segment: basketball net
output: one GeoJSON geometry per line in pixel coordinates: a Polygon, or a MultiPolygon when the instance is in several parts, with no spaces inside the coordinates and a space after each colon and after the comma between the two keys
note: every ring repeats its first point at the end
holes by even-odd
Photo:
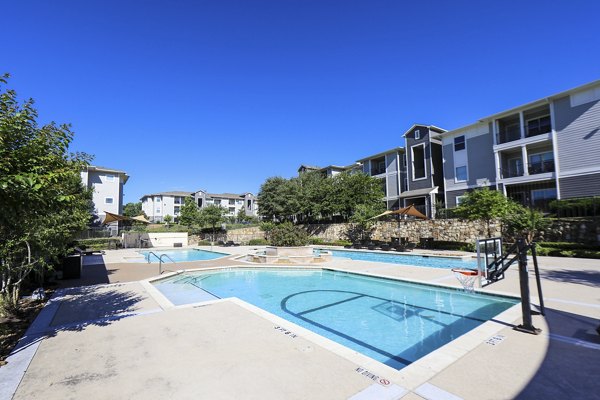
{"type": "Polygon", "coordinates": [[[470,293],[474,292],[474,287],[475,283],[479,276],[479,271],[476,269],[467,269],[457,268],[452,270],[458,281],[461,283],[465,291],[470,293]]]}

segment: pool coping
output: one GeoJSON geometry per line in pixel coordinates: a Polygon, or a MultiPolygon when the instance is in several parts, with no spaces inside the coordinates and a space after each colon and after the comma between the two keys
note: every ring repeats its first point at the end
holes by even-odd
{"type": "Polygon", "coordinates": [[[225,266],[185,270],[150,278],[140,281],[148,293],[164,310],[204,306],[218,302],[229,301],[279,326],[286,327],[289,331],[301,336],[317,345],[342,357],[381,377],[385,378],[409,390],[413,390],[431,379],[440,372],[480,345],[491,339],[507,326],[514,326],[514,322],[519,319],[521,308],[520,298],[505,292],[486,291],[476,290],[477,293],[514,299],[520,301],[516,304],[475,328],[413,362],[400,370],[397,370],[310,330],[235,297],[212,300],[181,305],[175,305],[154,286],[153,282],[167,279],[182,273],[188,272],[259,268],[327,270],[387,279],[459,291],[461,289],[436,282],[429,282],[347,270],[340,268],[316,266],[260,264],[249,266],[225,266]]]}
{"type": "Polygon", "coordinates": [[[411,251],[404,252],[377,250],[360,249],[356,249],[340,248],[339,246],[315,245],[310,245],[314,249],[318,249],[333,250],[345,252],[350,252],[371,253],[392,255],[403,256],[415,257],[434,258],[442,258],[460,260],[465,261],[469,260],[476,259],[476,255],[464,254],[466,255],[449,255],[433,253],[415,253],[411,251]]]}

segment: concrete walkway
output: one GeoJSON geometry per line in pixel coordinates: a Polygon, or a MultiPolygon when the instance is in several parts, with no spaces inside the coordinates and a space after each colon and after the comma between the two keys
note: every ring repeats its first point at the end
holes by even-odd
{"type": "MultiPolygon", "coordinates": [[[[240,301],[220,300],[200,306],[172,307],[163,303],[146,283],[137,281],[157,275],[157,265],[123,262],[127,251],[113,251],[100,258],[87,260],[82,280],[61,282],[67,287],[53,299],[33,325],[7,366],[0,368],[0,398],[9,398],[16,388],[15,399],[145,398],[248,399],[472,399],[600,399],[600,337],[595,330],[600,323],[600,261],[591,260],[539,257],[547,316],[534,316],[534,325],[544,331],[538,336],[517,332],[512,328],[521,322],[519,309],[512,309],[404,369],[397,371],[297,326],[240,301]],[[92,283],[105,283],[99,286],[79,286],[92,283]]],[[[459,285],[449,270],[338,259],[318,266],[453,286],[459,285]]],[[[249,265],[233,258],[256,248],[219,248],[233,255],[219,260],[185,263],[185,268],[205,268],[249,265]]],[[[519,293],[517,270],[510,268],[505,279],[482,290],[513,295],[519,293]]],[[[533,302],[539,304],[534,282],[531,278],[533,302]]]]}

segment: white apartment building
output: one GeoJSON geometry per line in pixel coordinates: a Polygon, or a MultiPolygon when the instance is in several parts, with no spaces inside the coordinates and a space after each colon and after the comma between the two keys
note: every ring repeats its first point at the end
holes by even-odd
{"type": "Polygon", "coordinates": [[[123,185],[128,181],[129,177],[124,171],[97,166],[88,166],[81,174],[82,183],[86,187],[93,190],[94,215],[97,216],[97,222],[103,222],[107,212],[118,214],[122,214],[123,208],[123,185]]]}
{"type": "Polygon", "coordinates": [[[236,194],[227,193],[221,194],[212,194],[202,190],[194,192],[175,191],[171,192],[162,192],[144,195],[141,199],[142,205],[142,210],[151,221],[156,222],[162,222],[167,214],[176,219],[180,214],[181,208],[185,202],[185,198],[192,197],[200,209],[209,205],[217,205],[222,207],[227,210],[226,216],[237,216],[239,212],[243,209],[247,215],[254,216],[258,216],[258,204],[255,197],[252,193],[236,194]]]}
{"type": "Polygon", "coordinates": [[[173,219],[179,216],[186,197],[192,196],[193,192],[173,191],[171,192],[162,192],[144,195],[141,199],[142,205],[142,210],[146,215],[150,221],[157,222],[162,222],[167,214],[174,218],[173,219]]]}

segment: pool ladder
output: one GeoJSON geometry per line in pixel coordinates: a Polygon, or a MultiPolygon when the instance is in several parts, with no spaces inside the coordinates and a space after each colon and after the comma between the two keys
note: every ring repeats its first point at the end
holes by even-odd
{"type": "Polygon", "coordinates": [[[150,263],[150,256],[153,255],[159,260],[159,275],[160,275],[164,272],[162,269],[163,257],[165,257],[169,260],[174,264],[177,265],[176,263],[171,257],[164,253],[160,255],[160,256],[155,253],[151,251],[150,251],[147,256],[147,262],[150,263]]]}

